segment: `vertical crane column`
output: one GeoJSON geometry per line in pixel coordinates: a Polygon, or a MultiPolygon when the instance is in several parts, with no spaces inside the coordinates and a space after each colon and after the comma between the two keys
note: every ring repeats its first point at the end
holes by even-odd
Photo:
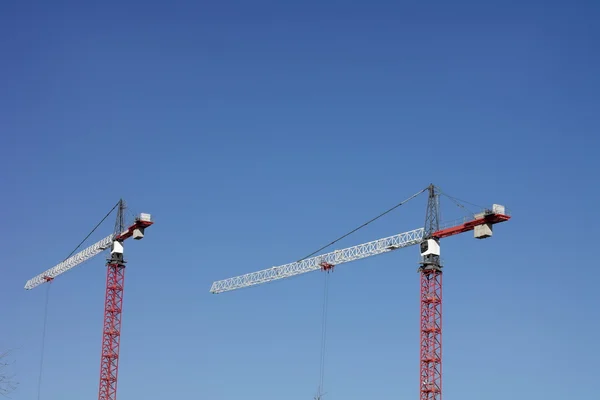
{"type": "MultiPolygon", "coordinates": [[[[107,274],[103,331],[100,378],[99,391],[99,400],[116,400],[117,394],[117,383],[121,328],[121,322],[124,286],[125,261],[123,255],[123,243],[119,240],[114,240],[112,244],[111,255],[107,263],[107,274]]],[[[124,206],[121,201],[115,229],[115,237],[123,232],[124,226],[124,215],[123,217],[124,206]]]]}
{"type": "Polygon", "coordinates": [[[115,242],[115,247],[121,247],[121,253],[114,252],[113,255],[121,255],[121,260],[113,258],[107,263],[107,276],[105,302],[104,324],[103,331],[101,362],[99,400],[116,400],[118,368],[120,342],[122,307],[123,297],[125,265],[122,259],[122,246],[119,242],[115,242]]]}
{"type": "Polygon", "coordinates": [[[439,198],[434,186],[430,185],[425,227],[424,239],[420,247],[422,259],[420,269],[420,336],[420,400],[442,400],[442,266],[440,262],[440,250],[439,239],[432,235],[439,230],[439,198]]]}
{"type": "Polygon", "coordinates": [[[441,339],[442,315],[442,274],[441,270],[430,269],[421,271],[421,310],[420,314],[421,320],[420,326],[421,330],[420,335],[420,400],[441,400],[441,366],[442,356],[441,351],[442,343],[441,339]]]}

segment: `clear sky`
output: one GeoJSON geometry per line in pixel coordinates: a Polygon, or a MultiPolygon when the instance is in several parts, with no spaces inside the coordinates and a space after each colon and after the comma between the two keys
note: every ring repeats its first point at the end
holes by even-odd
{"type": "MultiPolygon", "coordinates": [[[[471,233],[443,240],[444,274],[444,396],[445,400],[582,399],[597,395],[600,316],[597,283],[600,276],[594,251],[598,218],[600,48],[597,1],[506,2],[328,1],[3,1],[0,7],[0,140],[2,249],[0,253],[2,321],[0,350],[13,349],[13,370],[21,384],[13,400],[36,400],[46,286],[24,291],[26,281],[64,258],[122,196],[133,212],[152,212],[156,222],[141,242],[126,242],[127,269],[118,399],[311,400],[318,382],[323,273],[317,273],[222,295],[210,295],[211,281],[295,261],[433,182],[452,196],[480,205],[505,204],[513,213],[512,221],[497,226],[492,240],[476,241],[471,233]]],[[[418,395],[418,248],[413,248],[340,266],[331,277],[325,388],[330,399],[416,399],[418,395]]],[[[50,290],[41,400],[79,400],[97,397],[105,275],[103,255],[56,279],[50,290]]],[[[336,245],[343,247],[423,226],[427,198],[421,196],[336,245]]],[[[443,199],[443,220],[460,216],[463,210],[443,199]]],[[[113,220],[101,226],[92,241],[111,233],[113,220]]]]}

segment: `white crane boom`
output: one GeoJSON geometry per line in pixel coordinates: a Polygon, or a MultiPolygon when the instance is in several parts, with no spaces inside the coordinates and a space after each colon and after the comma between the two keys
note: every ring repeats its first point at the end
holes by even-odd
{"type": "Polygon", "coordinates": [[[210,292],[215,294],[256,285],[305,273],[321,269],[325,266],[332,266],[392,251],[401,248],[413,245],[418,244],[422,241],[424,233],[424,227],[414,230],[343,249],[283,265],[214,282],[211,287],[210,292]]]}
{"type": "Polygon", "coordinates": [[[30,290],[54,278],[59,275],[64,273],[76,266],[86,261],[112,246],[114,234],[112,234],[78,253],[72,256],[55,266],[42,273],[26,282],[25,289],[30,290]]]}

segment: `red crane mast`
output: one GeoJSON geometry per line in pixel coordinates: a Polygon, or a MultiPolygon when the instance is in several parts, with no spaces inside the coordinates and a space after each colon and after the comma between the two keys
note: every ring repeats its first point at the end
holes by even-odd
{"type": "Polygon", "coordinates": [[[131,237],[137,240],[143,238],[143,233],[146,228],[153,224],[149,216],[136,219],[135,223],[124,231],[123,213],[121,208],[118,216],[120,229],[118,229],[114,240],[111,256],[107,262],[107,272],[102,346],[99,391],[98,400],[116,400],[117,393],[118,370],[121,330],[121,323],[124,289],[125,267],[126,262],[123,258],[123,241],[131,237]]]}

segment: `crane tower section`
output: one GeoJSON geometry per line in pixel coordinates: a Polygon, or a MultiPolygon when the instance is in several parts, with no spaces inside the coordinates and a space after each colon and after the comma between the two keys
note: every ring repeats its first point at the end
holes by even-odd
{"type": "Polygon", "coordinates": [[[434,185],[430,185],[426,215],[424,240],[420,246],[422,261],[419,269],[420,273],[420,387],[420,400],[441,400],[442,384],[442,266],[440,262],[440,248],[439,239],[436,235],[439,230],[440,211],[439,206],[439,196],[434,185]]]}
{"type": "Polygon", "coordinates": [[[140,241],[144,236],[144,230],[152,224],[151,215],[143,213],[135,219],[135,223],[126,230],[123,230],[123,205],[121,201],[117,221],[116,231],[122,233],[117,233],[111,247],[110,257],[107,261],[107,271],[105,301],[105,307],[103,323],[99,392],[98,400],[117,400],[117,386],[122,316],[125,272],[125,265],[123,241],[131,237],[140,241]]]}

